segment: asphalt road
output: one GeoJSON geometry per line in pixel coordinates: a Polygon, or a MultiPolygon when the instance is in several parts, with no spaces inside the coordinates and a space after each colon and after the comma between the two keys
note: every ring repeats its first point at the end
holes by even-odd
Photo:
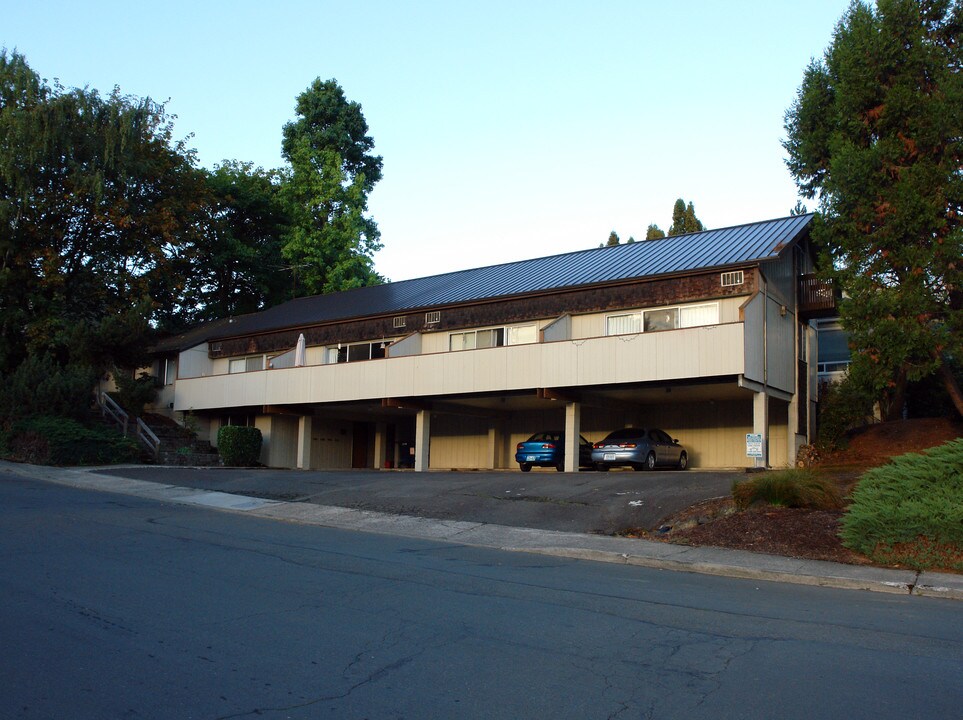
{"type": "Polygon", "coordinates": [[[36,482],[0,471],[0,674],[0,718],[33,718],[538,718],[855,718],[956,717],[963,702],[963,626],[958,602],[755,582],[320,528],[36,482]]]}
{"type": "Polygon", "coordinates": [[[706,499],[728,495],[733,481],[743,478],[745,473],[718,471],[671,471],[637,472],[630,471],[559,473],[554,470],[534,470],[530,473],[502,472],[303,471],[231,468],[138,467],[97,469],[97,473],[257,497],[319,504],[446,520],[452,519],[519,527],[587,533],[612,534],[631,527],[656,528],[667,515],[706,499]]]}

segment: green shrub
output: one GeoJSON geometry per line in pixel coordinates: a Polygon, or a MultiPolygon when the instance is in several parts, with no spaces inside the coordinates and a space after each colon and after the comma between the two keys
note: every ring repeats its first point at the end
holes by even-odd
{"type": "Polygon", "coordinates": [[[11,422],[18,419],[39,416],[58,416],[80,420],[87,416],[93,400],[92,391],[97,381],[97,373],[87,366],[74,366],[62,367],[50,358],[32,356],[24,360],[16,370],[6,376],[0,376],[0,420],[11,422]]]}
{"type": "Polygon", "coordinates": [[[139,455],[139,449],[135,441],[107,428],[89,428],[72,419],[44,416],[37,416],[16,421],[11,424],[0,443],[7,458],[17,461],[45,465],[75,465],[112,464],[135,461],[139,455]]]}
{"type": "Polygon", "coordinates": [[[219,429],[217,438],[218,442],[218,451],[221,456],[224,465],[233,466],[253,466],[258,464],[262,440],[261,432],[258,428],[243,426],[224,426],[219,429]]]}
{"type": "Polygon", "coordinates": [[[815,445],[821,451],[832,451],[846,446],[846,432],[865,425],[872,419],[873,405],[873,395],[854,377],[847,376],[841,382],[829,384],[821,388],[818,409],[818,427],[815,445]]]}
{"type": "Polygon", "coordinates": [[[754,504],[759,503],[795,508],[827,510],[840,509],[843,505],[842,496],[836,484],[808,469],[796,470],[794,469],[757,474],[746,480],[733,483],[732,493],[735,504],[740,509],[744,509],[754,504]]]}
{"type": "Polygon", "coordinates": [[[887,465],[867,471],[860,480],[852,496],[852,504],[843,520],[840,534],[844,545],[884,564],[901,564],[918,569],[939,568],[963,571],[963,437],[922,453],[912,453],[896,457],[887,465]]]}
{"type": "Polygon", "coordinates": [[[114,400],[126,411],[135,417],[143,414],[144,406],[154,401],[157,395],[158,383],[157,379],[145,372],[136,378],[127,372],[115,368],[112,374],[117,390],[111,394],[114,400]]]}

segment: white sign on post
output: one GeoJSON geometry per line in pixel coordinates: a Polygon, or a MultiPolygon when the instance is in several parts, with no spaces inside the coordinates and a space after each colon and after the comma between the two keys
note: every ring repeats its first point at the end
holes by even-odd
{"type": "Polygon", "coordinates": [[[746,436],[746,453],[747,457],[756,458],[763,458],[763,435],[760,433],[748,433],[746,436]]]}

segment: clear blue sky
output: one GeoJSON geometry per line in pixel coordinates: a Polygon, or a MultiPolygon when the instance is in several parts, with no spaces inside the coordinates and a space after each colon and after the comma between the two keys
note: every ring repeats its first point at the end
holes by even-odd
{"type": "Polygon", "coordinates": [[[693,201],[699,218],[711,229],[787,215],[798,199],[784,163],[783,122],[810,59],[822,55],[849,0],[753,0],[669,2],[628,1],[340,2],[247,2],[60,2],[0,0],[0,46],[21,52],[42,77],[107,92],[116,85],[125,93],[168,101],[178,136],[188,136],[204,167],[229,158],[279,168],[281,127],[293,117],[295,98],[316,78],[336,78],[349,99],[361,103],[378,154],[384,157],[384,176],[370,198],[370,213],[381,229],[384,248],[374,258],[378,271],[395,280],[594,247],[605,241],[611,230],[641,239],[651,222],[667,230],[676,197],[693,201]]]}

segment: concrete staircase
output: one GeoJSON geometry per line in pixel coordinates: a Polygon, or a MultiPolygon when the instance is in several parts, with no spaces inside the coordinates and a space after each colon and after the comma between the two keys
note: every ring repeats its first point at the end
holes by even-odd
{"type": "Polygon", "coordinates": [[[142,418],[160,441],[157,459],[157,463],[161,465],[204,466],[216,466],[222,464],[218,452],[208,442],[198,440],[193,432],[162,415],[145,414],[142,418]]]}

